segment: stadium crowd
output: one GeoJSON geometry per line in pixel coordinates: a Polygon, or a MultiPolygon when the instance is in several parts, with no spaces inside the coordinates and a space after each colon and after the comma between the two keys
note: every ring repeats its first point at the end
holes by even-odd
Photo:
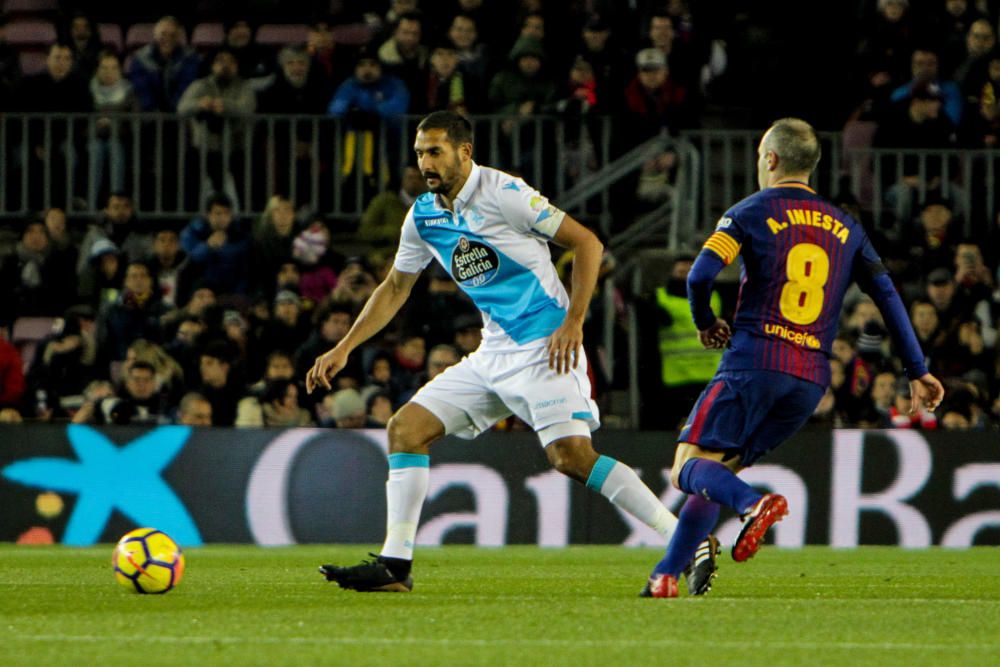
{"type": "MultiPolygon", "coordinates": [[[[110,130],[87,146],[92,199],[104,205],[98,218],[79,222],[57,207],[15,224],[17,241],[0,263],[0,323],[8,340],[0,341],[0,421],[62,419],[82,423],[175,423],[250,426],[379,426],[427,380],[477,347],[481,321],[474,307],[442,270],[429,270],[404,313],[338,377],[335,392],[306,396],[300,384],[313,359],[343,337],[368,296],[387,271],[405,211],[425,187],[417,169],[405,166],[393,186],[370,199],[355,236],[370,252],[347,256],[337,249],[322,211],[308,211],[282,194],[268,192],[262,215],[248,215],[221,186],[192,221],[141,221],[125,188],[127,158],[110,130]],[[53,322],[55,327],[25,346],[17,326],[33,321],[53,322]]],[[[255,113],[332,115],[361,128],[439,109],[524,116],[561,113],[568,123],[590,114],[613,114],[619,151],[658,134],[698,126],[712,112],[745,98],[754,68],[768,66],[767,35],[755,34],[735,3],[678,0],[639,3],[459,0],[445,2],[395,0],[360,3],[260,3],[236,11],[224,3],[59,3],[58,34],[34,72],[13,38],[24,16],[0,17],[0,112],[168,112],[192,117],[191,142],[214,145],[219,118],[255,113]],[[151,42],[128,48],[103,41],[97,25],[137,23],[155,19],[151,42]],[[263,23],[307,24],[304,43],[260,44],[255,38],[263,23]],[[193,40],[199,24],[221,22],[218,42],[193,40]],[[357,27],[358,43],[336,43],[338,26],[357,27]],[[720,6],[732,11],[727,21],[712,15],[720,6]]],[[[860,292],[848,300],[832,363],[835,379],[814,420],[820,425],[906,428],[995,428],[1000,422],[1000,363],[996,332],[1000,309],[1000,214],[990,210],[965,227],[962,210],[940,189],[944,170],[911,163],[886,187],[888,219],[876,230],[851,192],[829,193],[866,224],[907,302],[932,372],[946,382],[949,397],[937,413],[908,417],[908,389],[875,306],[860,292]]],[[[1000,135],[1000,50],[996,46],[1000,3],[965,0],[875,0],[858,4],[848,49],[831,57],[838,65],[837,109],[818,124],[874,121],[873,145],[888,148],[994,148],[1000,135]]],[[[670,380],[670,348],[654,343],[651,354],[663,353],[662,374],[644,366],[647,404],[688,398],[683,385],[702,387],[708,377],[685,377],[680,388],[670,380]]],[[[640,198],[668,191],[677,156],[666,153],[645,165],[634,195],[640,198]]],[[[668,335],[676,320],[652,298],[648,312],[653,331],[668,335]]],[[[665,296],[684,297],[684,256],[663,282],[665,296]]],[[[733,121],[756,123],[774,100],[733,121]]],[[[598,390],[609,387],[594,363],[598,390]]],[[[696,251],[703,239],[683,240],[696,251]]]]}

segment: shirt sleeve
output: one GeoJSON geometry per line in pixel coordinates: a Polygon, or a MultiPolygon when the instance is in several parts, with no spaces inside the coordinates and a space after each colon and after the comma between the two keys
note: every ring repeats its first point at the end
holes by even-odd
{"type": "Polygon", "coordinates": [[[703,251],[709,251],[721,259],[725,266],[731,264],[739,255],[743,240],[744,234],[741,226],[734,211],[730,209],[717,223],[715,230],[711,236],[707,239],[703,247],[703,251]]]}
{"type": "Polygon", "coordinates": [[[514,227],[520,231],[536,235],[549,240],[554,237],[565,216],[564,212],[551,204],[547,198],[518,178],[510,177],[501,181],[498,196],[498,204],[504,218],[514,227]]]}
{"type": "Polygon", "coordinates": [[[413,216],[412,206],[406,216],[402,225],[400,241],[394,261],[394,268],[403,273],[419,273],[433,260],[433,255],[417,231],[413,216]]]}

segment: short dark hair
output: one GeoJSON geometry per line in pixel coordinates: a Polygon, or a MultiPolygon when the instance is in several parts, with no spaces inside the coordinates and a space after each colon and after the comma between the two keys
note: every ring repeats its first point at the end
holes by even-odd
{"type": "Polygon", "coordinates": [[[205,211],[208,212],[215,206],[219,206],[231,210],[233,207],[232,202],[228,196],[223,193],[214,193],[206,200],[205,211]]]}
{"type": "Polygon", "coordinates": [[[148,370],[151,374],[155,376],[156,370],[154,366],[150,362],[139,360],[132,363],[129,367],[129,372],[136,370],[148,370]]]}
{"type": "Polygon", "coordinates": [[[818,137],[814,129],[806,122],[797,118],[783,118],[774,122],[769,131],[769,139],[767,147],[778,155],[783,165],[782,170],[787,173],[810,173],[816,168],[821,156],[821,149],[818,137]]]}
{"type": "Polygon", "coordinates": [[[436,129],[445,130],[449,141],[455,146],[466,143],[473,144],[473,137],[472,124],[465,116],[454,111],[444,110],[434,112],[426,116],[417,126],[417,132],[436,129]]]}

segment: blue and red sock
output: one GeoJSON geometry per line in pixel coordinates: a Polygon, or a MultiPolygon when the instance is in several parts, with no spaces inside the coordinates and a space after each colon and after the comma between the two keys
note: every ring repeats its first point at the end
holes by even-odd
{"type": "Polygon", "coordinates": [[[701,496],[714,502],[730,507],[741,515],[754,506],[763,496],[737,477],[731,470],[721,463],[709,459],[692,458],[683,467],[679,477],[679,488],[689,494],[701,496]]]}
{"type": "Polygon", "coordinates": [[[719,505],[699,495],[689,495],[678,516],[678,524],[667,548],[665,556],[653,569],[653,575],[668,574],[677,579],[693,557],[698,546],[707,536],[716,525],[721,509],[719,505]]]}

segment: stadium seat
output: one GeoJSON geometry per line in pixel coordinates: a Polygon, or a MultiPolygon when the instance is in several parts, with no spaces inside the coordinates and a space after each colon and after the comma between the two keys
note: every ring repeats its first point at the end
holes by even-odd
{"type": "Polygon", "coordinates": [[[257,43],[268,46],[278,47],[305,42],[307,38],[308,30],[308,26],[301,24],[291,24],[287,25],[271,24],[264,24],[259,27],[256,36],[257,43]]]}
{"type": "Polygon", "coordinates": [[[32,16],[38,18],[54,16],[58,13],[59,8],[57,0],[4,0],[3,5],[3,13],[9,18],[27,17],[32,16]]]}
{"type": "Polygon", "coordinates": [[[333,26],[331,30],[335,44],[342,44],[346,46],[361,46],[367,44],[372,38],[372,30],[369,25],[362,23],[333,26]]]}
{"type": "Polygon", "coordinates": [[[122,35],[121,27],[117,24],[111,23],[101,23],[98,27],[101,41],[103,45],[112,49],[118,53],[122,53],[124,46],[124,41],[122,35]]]}
{"type": "Polygon", "coordinates": [[[18,317],[12,326],[11,341],[18,349],[22,357],[24,371],[29,369],[35,355],[38,343],[52,332],[57,318],[47,317],[18,317]]]}
{"type": "Polygon", "coordinates": [[[26,76],[40,73],[46,69],[47,52],[31,50],[21,51],[18,55],[21,71],[26,76]]]}
{"type": "Polygon", "coordinates": [[[225,32],[222,23],[215,22],[211,23],[202,23],[197,25],[192,32],[191,46],[200,51],[205,51],[213,49],[221,45],[225,37],[225,32]]]}
{"type": "Polygon", "coordinates": [[[142,47],[152,42],[154,23],[138,23],[130,26],[127,30],[125,36],[125,47],[127,51],[132,51],[142,47]]]}
{"type": "Polygon", "coordinates": [[[5,33],[6,42],[15,49],[30,48],[47,48],[53,44],[57,38],[56,30],[52,23],[42,20],[25,20],[11,22],[6,26],[5,33]]]}

